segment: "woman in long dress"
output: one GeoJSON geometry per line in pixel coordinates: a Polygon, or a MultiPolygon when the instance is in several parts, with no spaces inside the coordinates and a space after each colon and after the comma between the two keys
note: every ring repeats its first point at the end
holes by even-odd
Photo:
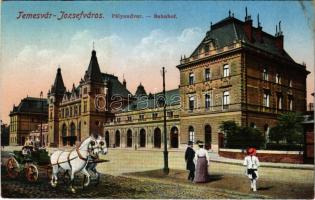
{"type": "Polygon", "coordinates": [[[205,148],[204,150],[204,145],[202,141],[197,142],[199,148],[196,152],[195,156],[196,168],[194,182],[197,183],[203,183],[208,181],[209,180],[208,173],[208,166],[210,161],[209,157],[208,152],[205,148]]]}

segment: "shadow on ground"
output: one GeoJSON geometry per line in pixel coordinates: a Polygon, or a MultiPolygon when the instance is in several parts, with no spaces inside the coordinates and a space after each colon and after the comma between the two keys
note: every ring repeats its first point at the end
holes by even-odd
{"type": "Polygon", "coordinates": [[[314,199],[314,185],[312,184],[288,182],[278,182],[272,181],[262,178],[258,180],[258,185],[256,193],[250,190],[250,184],[249,180],[246,176],[231,174],[211,174],[209,177],[209,182],[199,184],[193,183],[188,180],[187,181],[188,171],[182,170],[170,170],[169,175],[164,175],[163,170],[155,170],[151,171],[145,171],[143,172],[127,173],[123,175],[134,177],[143,178],[151,178],[167,182],[187,184],[193,187],[208,187],[216,189],[220,189],[238,192],[249,194],[255,194],[267,196],[273,198],[283,198],[306,199],[314,199]]]}

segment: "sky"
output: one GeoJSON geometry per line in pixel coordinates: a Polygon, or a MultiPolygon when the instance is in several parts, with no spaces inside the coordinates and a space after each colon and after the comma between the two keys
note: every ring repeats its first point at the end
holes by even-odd
{"type": "Polygon", "coordinates": [[[0,59],[0,119],[7,123],[9,122],[9,113],[14,104],[18,105],[21,99],[30,96],[39,97],[41,90],[46,94],[53,83],[58,66],[60,66],[64,82],[67,89],[71,90],[73,83],[78,84],[89,64],[93,42],[97,55],[101,71],[116,75],[122,82],[123,76],[127,82],[127,87],[133,94],[141,81],[147,92],[157,92],[162,90],[162,77],[160,72],[162,67],[166,67],[166,89],[173,89],[179,86],[179,72],[176,67],[179,63],[181,55],[189,56],[201,41],[209,29],[210,23],[215,23],[228,16],[229,9],[237,19],[244,20],[246,5],[253,20],[253,25],[257,26],[256,16],[259,12],[260,21],[264,31],[274,35],[276,25],[281,19],[281,26],[284,36],[284,47],[291,57],[298,63],[305,62],[310,73],[307,80],[308,102],[312,102],[311,91],[314,91],[314,6],[312,2],[292,1],[253,1],[140,1],[130,2],[118,1],[114,2],[106,1],[84,1],[78,2],[68,1],[22,2],[6,1],[1,3],[1,46],[0,59]],[[102,18],[94,19],[59,19],[61,12],[70,13],[82,13],[93,13],[102,14],[102,18]],[[43,14],[48,13],[57,16],[47,19],[26,19],[18,16],[22,13],[27,14],[43,14]],[[122,19],[112,18],[112,14],[131,15],[143,15],[141,19],[122,19]],[[176,19],[153,19],[154,14],[176,14],[176,19]]]}

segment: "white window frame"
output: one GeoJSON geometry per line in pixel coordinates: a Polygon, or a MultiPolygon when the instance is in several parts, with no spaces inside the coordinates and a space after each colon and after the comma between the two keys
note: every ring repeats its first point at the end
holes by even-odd
{"type": "Polygon", "coordinates": [[[191,85],[195,83],[195,77],[194,73],[190,72],[192,73],[189,73],[189,85],[191,85]]]}
{"type": "Polygon", "coordinates": [[[270,107],[270,95],[266,92],[264,92],[263,99],[263,106],[266,107],[270,107]]]}
{"type": "Polygon", "coordinates": [[[289,110],[292,111],[293,109],[293,99],[291,98],[289,98],[289,104],[288,102],[289,106],[289,110]]]}
{"type": "Polygon", "coordinates": [[[224,109],[228,109],[228,104],[229,106],[230,104],[230,92],[229,91],[225,91],[223,92],[222,103],[222,108],[224,109]],[[226,107],[227,107],[227,108],[223,108],[226,107]]]}
{"type": "Polygon", "coordinates": [[[282,103],[283,99],[281,95],[278,95],[277,98],[277,109],[282,109],[282,103]]]}
{"type": "Polygon", "coordinates": [[[281,75],[278,73],[276,73],[276,82],[277,84],[281,84],[281,75]]]}
{"type": "Polygon", "coordinates": [[[194,110],[195,108],[195,96],[193,95],[189,96],[188,97],[188,108],[189,110],[194,110]],[[193,101],[193,108],[191,109],[191,101],[193,101]]]}
{"type": "Polygon", "coordinates": [[[268,77],[269,79],[268,74],[268,70],[269,69],[265,68],[263,70],[263,80],[268,81],[268,77]]]}
{"type": "Polygon", "coordinates": [[[195,132],[193,127],[192,126],[193,130],[191,131],[192,130],[188,130],[189,134],[188,132],[189,136],[188,134],[189,140],[190,142],[191,140],[194,144],[195,140],[195,132]]]}
{"type": "Polygon", "coordinates": [[[206,68],[204,73],[205,79],[205,81],[207,81],[211,80],[211,69],[210,68],[206,68]],[[208,70],[209,73],[207,73],[208,70]]]}
{"type": "Polygon", "coordinates": [[[230,68],[228,64],[225,64],[223,67],[223,77],[227,77],[230,76],[230,68]]]}

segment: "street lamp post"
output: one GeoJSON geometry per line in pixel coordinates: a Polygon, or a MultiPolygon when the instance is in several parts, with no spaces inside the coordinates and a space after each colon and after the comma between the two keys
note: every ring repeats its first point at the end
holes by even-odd
{"type": "Polygon", "coordinates": [[[165,86],[165,67],[162,68],[163,84],[163,94],[164,102],[163,107],[164,115],[164,153],[163,151],[164,157],[164,166],[163,170],[164,174],[168,175],[169,173],[168,163],[168,159],[167,142],[167,136],[166,119],[166,103],[165,86]]]}
{"type": "Polygon", "coordinates": [[[40,121],[40,147],[42,147],[42,121],[43,107],[43,99],[42,101],[43,97],[43,93],[41,90],[40,95],[41,108],[40,121]]]}

